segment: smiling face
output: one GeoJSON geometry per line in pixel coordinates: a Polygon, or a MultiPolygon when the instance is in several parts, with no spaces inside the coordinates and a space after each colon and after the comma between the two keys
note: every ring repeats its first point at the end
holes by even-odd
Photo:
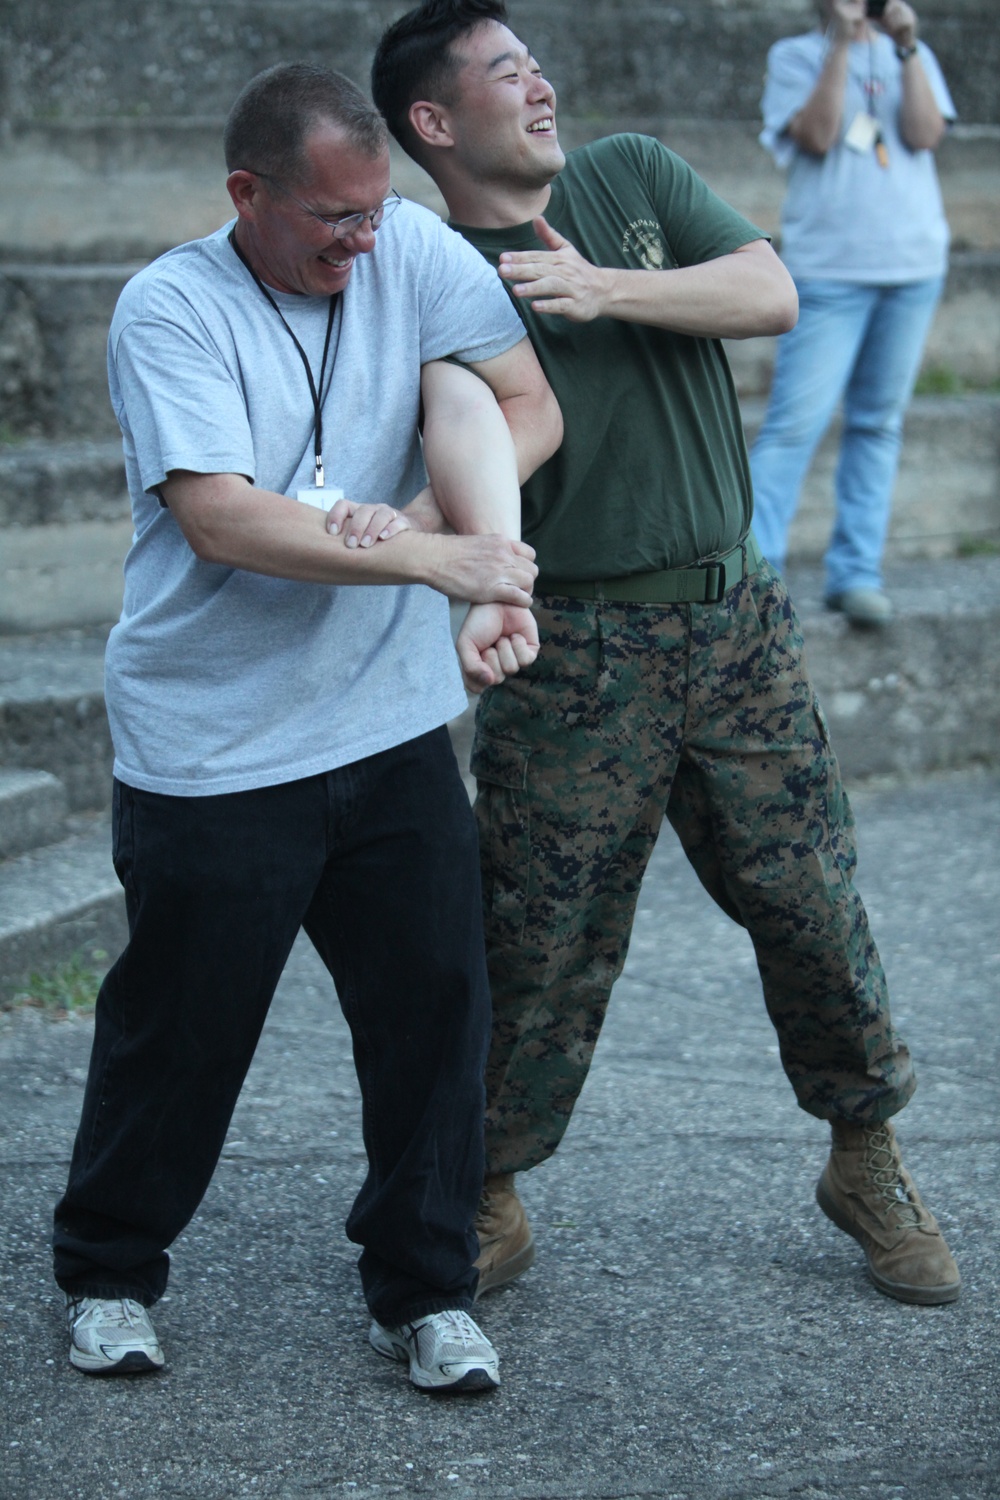
{"type": "Polygon", "coordinates": [[[254,270],[267,285],[282,292],[327,297],[346,288],[357,255],[371,253],[376,237],[367,218],[353,234],[340,240],[303,205],[328,218],[373,211],[389,193],[390,175],[388,149],[373,157],[353,145],[342,128],[331,122],[319,122],[306,136],[305,153],[308,169],[302,180],[278,185],[248,172],[234,172],[229,179],[230,190],[240,215],[236,238],[254,270]],[[301,204],[280,190],[283,186],[296,196],[301,204]]]}
{"type": "Polygon", "coordinates": [[[446,108],[456,156],[466,174],[480,183],[534,191],[548,184],[566,162],[558,142],[555,120],[555,93],[528,50],[507,27],[491,21],[476,27],[453,48],[463,63],[457,78],[456,100],[446,108]]]}

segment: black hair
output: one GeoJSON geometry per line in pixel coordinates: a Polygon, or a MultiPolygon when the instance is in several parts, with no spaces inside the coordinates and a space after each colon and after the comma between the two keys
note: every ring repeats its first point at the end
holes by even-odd
{"type": "Polygon", "coordinates": [[[408,118],[410,104],[423,97],[449,104],[454,101],[455,80],[462,61],[451,52],[452,43],[484,22],[506,23],[507,11],[504,0],[425,0],[386,29],[379,42],[372,65],[371,86],[373,99],[396,139],[410,155],[416,155],[416,137],[408,118]]]}
{"type": "Polygon", "coordinates": [[[327,120],[343,128],[352,146],[375,158],[389,143],[384,120],[357,86],[341,73],[305,62],[278,64],[256,75],[244,86],[231,108],[223,134],[227,170],[245,169],[291,182],[303,182],[310,171],[304,149],[307,136],[316,124],[327,120]]]}

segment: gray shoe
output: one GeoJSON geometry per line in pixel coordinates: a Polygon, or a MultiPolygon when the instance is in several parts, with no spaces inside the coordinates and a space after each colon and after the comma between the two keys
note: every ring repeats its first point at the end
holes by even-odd
{"type": "Polygon", "coordinates": [[[884,592],[876,588],[859,587],[828,596],[825,601],[827,608],[844,613],[853,624],[878,627],[889,623],[893,616],[892,602],[884,592]]]}
{"type": "Polygon", "coordinates": [[[371,1345],[379,1354],[408,1364],[410,1382],[421,1390],[460,1393],[491,1390],[499,1386],[499,1358],[495,1349],[469,1315],[465,1311],[447,1310],[395,1327],[388,1327],[372,1321],[369,1337],[371,1345]]]}
{"type": "Polygon", "coordinates": [[[92,1375],[127,1375],[144,1373],[160,1369],[164,1363],[164,1356],[146,1310],[139,1302],[129,1298],[83,1298],[74,1300],[67,1297],[67,1314],[71,1338],[70,1359],[75,1368],[92,1375]]]}

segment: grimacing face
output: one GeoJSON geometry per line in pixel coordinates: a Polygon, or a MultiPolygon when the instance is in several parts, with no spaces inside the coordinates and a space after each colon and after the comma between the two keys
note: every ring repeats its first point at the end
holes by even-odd
{"type": "Polygon", "coordinates": [[[555,119],[555,93],[532,56],[510,29],[495,22],[484,22],[454,45],[456,54],[464,60],[458,76],[458,99],[447,109],[456,139],[456,152],[471,174],[485,181],[534,188],[546,185],[564,164],[565,158],[558,141],[555,119]]]}
{"type": "MultiPolygon", "coordinates": [[[[376,237],[368,218],[349,236],[336,240],[330,230],[291,197],[263,178],[257,178],[252,209],[239,240],[255,271],[266,284],[279,291],[314,296],[329,296],[346,288],[356,257],[373,251],[376,237]]],[[[321,122],[307,136],[305,153],[310,169],[302,182],[282,184],[316,212],[330,218],[374,210],[389,193],[390,171],[388,148],[374,157],[352,145],[342,128],[332,122],[321,122]]]]}

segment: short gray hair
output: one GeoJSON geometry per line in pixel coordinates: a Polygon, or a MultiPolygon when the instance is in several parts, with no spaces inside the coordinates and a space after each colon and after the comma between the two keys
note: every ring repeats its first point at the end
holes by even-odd
{"type": "Polygon", "coordinates": [[[246,170],[288,181],[304,182],[310,172],[304,145],[314,127],[326,121],[341,127],[354,147],[375,159],[388,145],[387,126],[379,113],[356,85],[339,72],[304,62],[275,65],[251,78],[232,105],[225,127],[224,144],[227,171],[246,170]]]}

